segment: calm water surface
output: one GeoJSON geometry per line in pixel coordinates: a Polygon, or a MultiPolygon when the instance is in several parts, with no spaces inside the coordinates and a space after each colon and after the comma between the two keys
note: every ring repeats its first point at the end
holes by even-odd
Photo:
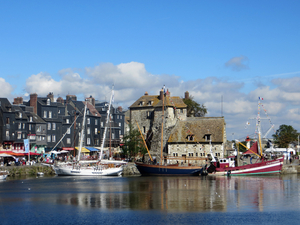
{"type": "Polygon", "coordinates": [[[287,175],[285,176],[263,177],[125,177],[105,177],[101,178],[79,177],[50,177],[15,179],[9,178],[5,181],[0,182],[0,224],[135,224],[211,224],[215,223],[222,224],[300,224],[300,175],[287,175]]]}

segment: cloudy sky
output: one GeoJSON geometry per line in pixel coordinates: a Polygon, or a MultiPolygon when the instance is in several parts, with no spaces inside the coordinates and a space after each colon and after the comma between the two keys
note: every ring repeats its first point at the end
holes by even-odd
{"type": "Polygon", "coordinates": [[[174,96],[184,97],[184,91],[189,91],[197,102],[206,106],[208,110],[207,116],[224,116],[227,124],[227,139],[243,139],[248,135],[252,136],[255,131],[255,121],[248,118],[254,118],[258,111],[257,102],[259,97],[263,98],[263,110],[261,114],[264,118],[263,133],[268,130],[271,123],[275,125],[275,131],[282,124],[291,125],[300,132],[300,53],[299,48],[300,26],[299,1],[255,1],[222,0],[206,1],[199,0],[181,1],[157,0],[146,1],[106,1],[102,0],[76,1],[7,1],[0,1],[0,97],[6,97],[11,101],[16,97],[22,96],[26,100],[30,93],[36,93],[40,96],[45,96],[52,91],[56,97],[72,94],[77,95],[79,100],[91,95],[101,101],[109,98],[112,83],[115,89],[115,106],[120,105],[126,108],[147,91],[150,94],[157,94],[164,84],[174,96]]]}

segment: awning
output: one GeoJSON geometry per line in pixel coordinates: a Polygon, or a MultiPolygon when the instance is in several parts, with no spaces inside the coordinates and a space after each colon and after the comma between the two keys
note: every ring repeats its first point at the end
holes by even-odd
{"type": "MultiPolygon", "coordinates": [[[[82,147],[81,152],[86,153],[90,152],[90,150],[89,150],[84,147],[82,147]]],[[[79,150],[79,147],[75,147],[76,150],[79,150]]]]}
{"type": "Polygon", "coordinates": [[[94,151],[100,151],[96,148],[90,147],[84,147],[87,149],[93,152],[94,151]]]}
{"type": "Polygon", "coordinates": [[[73,151],[75,149],[72,147],[63,147],[62,150],[73,151]]]}

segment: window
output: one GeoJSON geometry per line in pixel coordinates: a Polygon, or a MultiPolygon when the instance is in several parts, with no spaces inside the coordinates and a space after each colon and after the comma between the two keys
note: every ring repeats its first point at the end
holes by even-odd
{"type": "Polygon", "coordinates": [[[146,128],[147,127],[143,126],[143,133],[146,133],[146,128]]]}
{"type": "Polygon", "coordinates": [[[71,131],[69,127],[67,130],[67,134],[68,134],[72,133],[69,131],[71,131]]]}
{"type": "Polygon", "coordinates": [[[115,139],[115,135],[116,134],[112,133],[112,139],[115,139]]]}
{"type": "Polygon", "coordinates": [[[10,124],[10,118],[8,117],[6,117],[6,124],[10,124]]]}
{"type": "Polygon", "coordinates": [[[119,119],[119,115],[117,115],[117,119],[119,119]]]}
{"type": "Polygon", "coordinates": [[[30,123],[31,122],[33,122],[33,119],[31,115],[29,118],[30,123]]]}
{"type": "Polygon", "coordinates": [[[122,115],[120,115],[120,119],[122,119],[122,115]]]}
{"type": "Polygon", "coordinates": [[[90,142],[90,138],[87,138],[87,145],[88,145],[92,144],[90,142]]]}
{"type": "Polygon", "coordinates": [[[52,135],[52,142],[56,142],[56,136],[54,135],[52,135]]]}
{"type": "Polygon", "coordinates": [[[211,140],[211,134],[206,134],[205,137],[205,141],[207,141],[211,140]]]}
{"type": "Polygon", "coordinates": [[[49,111],[49,118],[52,118],[52,111],[49,111]]]}
{"type": "Polygon", "coordinates": [[[47,111],[44,111],[43,116],[45,118],[47,118],[47,111]]]}
{"type": "Polygon", "coordinates": [[[87,134],[90,134],[90,128],[87,128],[87,134]]]}
{"type": "Polygon", "coordinates": [[[17,139],[21,139],[21,134],[23,133],[19,132],[17,134],[17,139]]]}
{"type": "Polygon", "coordinates": [[[22,118],[22,113],[20,111],[19,116],[19,118],[22,118]]]}
{"type": "Polygon", "coordinates": [[[67,144],[71,144],[71,138],[67,138],[67,144]]]}
{"type": "Polygon", "coordinates": [[[96,127],[95,129],[95,133],[96,135],[98,131],[96,127]]]}
{"type": "Polygon", "coordinates": [[[56,124],[54,123],[52,123],[52,130],[56,130],[56,124]]]}
{"type": "Polygon", "coordinates": [[[90,124],[90,118],[87,118],[87,124],[90,124]]]}
{"type": "Polygon", "coordinates": [[[121,123],[119,123],[119,127],[121,127],[121,123]]]}
{"type": "Polygon", "coordinates": [[[178,153],[173,153],[174,158],[175,157],[178,157],[178,153]]]}
{"type": "Polygon", "coordinates": [[[98,125],[98,120],[96,118],[95,123],[95,125],[98,125]]]}
{"type": "Polygon", "coordinates": [[[144,105],[143,104],[142,100],[141,103],[140,101],[138,105],[140,106],[144,105]]]}
{"type": "Polygon", "coordinates": [[[192,157],[193,157],[193,153],[189,153],[189,156],[192,157]]]}
{"type": "Polygon", "coordinates": [[[36,126],[36,132],[41,132],[41,126],[36,126]]]}
{"type": "Polygon", "coordinates": [[[25,123],[23,123],[23,129],[25,129],[25,123]]]}
{"type": "Polygon", "coordinates": [[[194,141],[194,135],[192,134],[193,135],[188,135],[188,141],[194,141]]]}
{"type": "Polygon", "coordinates": [[[22,125],[20,122],[18,125],[18,129],[21,129],[22,125]]]}
{"type": "Polygon", "coordinates": [[[198,154],[198,153],[195,153],[197,158],[198,154]]]}
{"type": "Polygon", "coordinates": [[[51,142],[51,135],[47,135],[47,142],[51,142]]]}
{"type": "Polygon", "coordinates": [[[31,131],[32,127],[31,123],[30,125],[29,123],[29,131],[31,131]]]}
{"type": "Polygon", "coordinates": [[[69,119],[66,119],[66,123],[69,124],[70,120],[69,122],[69,119]]]}
{"type": "Polygon", "coordinates": [[[47,123],[47,129],[50,130],[51,130],[51,123],[47,123]]]}
{"type": "Polygon", "coordinates": [[[103,122],[101,122],[101,127],[103,127],[103,122]]]}
{"type": "Polygon", "coordinates": [[[47,105],[50,105],[50,99],[47,99],[47,105]]]}

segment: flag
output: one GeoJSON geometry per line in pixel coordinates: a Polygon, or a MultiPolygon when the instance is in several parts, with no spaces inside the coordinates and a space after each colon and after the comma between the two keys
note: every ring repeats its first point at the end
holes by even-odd
{"type": "Polygon", "coordinates": [[[165,86],[165,84],[163,88],[164,94],[166,93],[165,86]]]}
{"type": "Polygon", "coordinates": [[[28,153],[29,151],[29,139],[25,139],[23,140],[24,142],[25,153],[28,153]]]}

